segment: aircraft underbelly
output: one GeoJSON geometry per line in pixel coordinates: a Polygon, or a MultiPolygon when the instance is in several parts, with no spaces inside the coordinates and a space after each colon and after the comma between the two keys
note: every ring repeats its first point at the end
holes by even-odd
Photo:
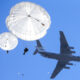
{"type": "Polygon", "coordinates": [[[71,61],[80,61],[80,57],[73,56],[61,55],[59,55],[61,56],[57,58],[60,60],[71,61]]]}
{"type": "Polygon", "coordinates": [[[74,59],[72,56],[64,55],[57,55],[56,58],[57,59],[59,60],[70,61],[74,59]]]}

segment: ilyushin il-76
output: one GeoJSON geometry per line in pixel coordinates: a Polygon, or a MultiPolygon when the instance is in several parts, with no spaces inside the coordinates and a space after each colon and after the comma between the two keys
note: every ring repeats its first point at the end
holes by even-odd
{"type": "Polygon", "coordinates": [[[37,47],[34,53],[34,56],[37,52],[38,53],[44,57],[52,59],[54,59],[58,60],[56,67],[53,72],[51,76],[51,78],[55,78],[59,73],[62,69],[70,69],[70,67],[65,66],[68,65],[73,65],[73,64],[69,62],[71,61],[80,61],[80,57],[71,55],[76,52],[74,51],[72,51],[70,50],[75,48],[73,47],[71,47],[69,46],[67,41],[65,37],[63,32],[61,30],[60,32],[60,54],[54,53],[53,51],[53,53],[45,51],[42,46],[39,40],[35,41],[37,42],[37,47]]]}

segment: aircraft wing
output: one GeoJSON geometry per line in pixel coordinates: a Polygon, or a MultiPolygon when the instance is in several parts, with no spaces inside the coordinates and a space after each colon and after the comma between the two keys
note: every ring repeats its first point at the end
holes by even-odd
{"type": "Polygon", "coordinates": [[[67,65],[67,60],[66,62],[60,61],[58,61],[58,62],[55,69],[52,74],[51,77],[51,78],[55,78],[64,67],[65,69],[66,63],[67,65]]]}
{"type": "Polygon", "coordinates": [[[60,32],[60,53],[62,54],[66,52],[69,52],[70,51],[69,46],[65,37],[63,32],[61,30],[60,32]]]}
{"type": "MultiPolygon", "coordinates": [[[[54,71],[53,72],[51,76],[51,78],[55,78],[63,68],[69,69],[69,67],[66,67],[66,63],[67,65],[68,61],[61,61],[59,60],[54,71]]],[[[53,60],[54,55],[53,57],[53,53],[43,52],[39,53],[44,57],[48,58],[52,58],[53,60]]],[[[56,59],[56,56],[55,57],[56,59]]]]}

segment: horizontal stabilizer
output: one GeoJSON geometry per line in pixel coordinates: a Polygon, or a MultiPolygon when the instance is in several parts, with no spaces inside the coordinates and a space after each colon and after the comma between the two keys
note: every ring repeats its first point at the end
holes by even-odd
{"type": "Polygon", "coordinates": [[[34,54],[35,56],[38,52],[37,48],[34,52],[34,54]]]}

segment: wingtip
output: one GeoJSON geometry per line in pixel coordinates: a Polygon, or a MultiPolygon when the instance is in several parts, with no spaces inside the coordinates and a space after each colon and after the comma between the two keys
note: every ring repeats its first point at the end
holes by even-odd
{"type": "Polygon", "coordinates": [[[63,31],[59,31],[60,34],[63,34],[63,31]]]}
{"type": "Polygon", "coordinates": [[[51,76],[50,79],[54,79],[55,78],[51,76]]]}
{"type": "Polygon", "coordinates": [[[63,33],[63,31],[58,31],[61,33],[63,33]]]}
{"type": "Polygon", "coordinates": [[[57,76],[53,74],[52,74],[50,78],[51,79],[53,79],[57,76]]]}

